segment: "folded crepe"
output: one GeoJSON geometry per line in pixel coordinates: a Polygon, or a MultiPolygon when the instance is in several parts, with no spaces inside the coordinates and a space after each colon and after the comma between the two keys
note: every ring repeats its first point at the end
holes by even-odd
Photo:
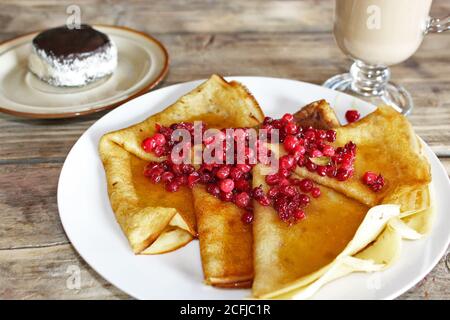
{"type": "Polygon", "coordinates": [[[229,202],[224,202],[211,195],[206,191],[204,186],[194,186],[193,193],[195,201],[194,204],[196,212],[204,277],[207,284],[222,287],[250,287],[253,279],[253,244],[252,225],[242,223],[241,219],[244,212],[234,204],[229,202]]]}
{"type": "MultiPolygon", "coordinates": [[[[205,283],[219,287],[250,287],[253,279],[253,242],[251,225],[246,225],[240,220],[245,211],[232,203],[224,202],[209,194],[203,185],[196,185],[193,189],[194,206],[196,215],[201,257],[205,283]]],[[[229,117],[225,120],[207,125],[211,128],[218,128],[255,127],[263,121],[264,115],[256,101],[244,87],[235,81],[230,84],[240,89],[235,96],[223,96],[228,102],[228,107],[236,106],[237,110],[233,117],[229,117]],[[242,101],[247,102],[242,105],[242,101]]]]}
{"type": "MultiPolygon", "coordinates": [[[[301,125],[311,125],[311,122],[302,122],[302,117],[315,120],[315,126],[324,129],[334,128],[337,132],[338,144],[343,145],[350,140],[357,143],[357,160],[360,177],[367,170],[373,170],[372,166],[364,167],[358,159],[361,150],[366,162],[372,148],[379,150],[382,145],[389,151],[398,147],[407,155],[405,160],[396,151],[389,155],[391,161],[402,168],[401,177],[404,181],[396,181],[391,169],[384,170],[384,159],[374,158],[368,165],[377,165],[376,170],[387,176],[388,184],[382,195],[374,198],[365,191],[361,196],[354,191],[367,187],[358,185],[359,179],[353,182],[354,189],[348,189],[329,179],[323,179],[304,170],[296,170],[300,178],[308,177],[316,181],[322,192],[320,199],[313,199],[306,209],[306,218],[295,225],[288,226],[278,218],[276,212],[270,207],[265,207],[255,204],[254,233],[254,259],[255,277],[253,285],[253,296],[258,298],[297,299],[310,298],[323,284],[355,271],[369,272],[383,270],[393,263],[401,250],[401,239],[413,240],[421,238],[430,228],[433,212],[429,187],[430,179],[428,165],[417,139],[406,120],[397,114],[391,114],[391,110],[382,107],[372,115],[359,121],[365,129],[355,129],[356,124],[337,129],[335,114],[328,110],[329,106],[323,102],[303,113],[297,113],[297,121],[301,125]],[[397,131],[398,139],[393,143],[375,129],[388,131],[387,136],[393,131],[389,127],[392,123],[397,131]],[[318,117],[317,114],[327,114],[329,118],[318,117]],[[343,129],[347,138],[339,137],[343,129]],[[414,160],[417,167],[407,162],[414,160]],[[365,134],[363,138],[358,139],[359,134],[365,134]],[[370,208],[372,204],[383,204],[370,208]],[[383,121],[391,120],[389,125],[383,121]]],[[[262,172],[262,166],[258,165],[253,172],[254,186],[261,185],[267,189],[262,172]]],[[[286,153],[281,146],[279,154],[286,153]]]]}
{"type": "Polygon", "coordinates": [[[265,117],[255,100],[242,85],[236,82],[228,82],[215,74],[211,78],[167,108],[141,122],[127,128],[106,134],[101,138],[99,146],[99,153],[104,166],[107,180],[109,199],[117,220],[135,253],[148,254],[161,253],[177,249],[190,241],[197,235],[195,214],[193,205],[194,201],[191,191],[185,187],[174,193],[167,192],[162,185],[152,184],[144,177],[143,172],[145,166],[148,161],[162,161],[163,159],[152,154],[144,152],[141,146],[142,141],[155,133],[155,124],[168,125],[178,122],[187,121],[203,121],[211,127],[246,126],[255,126],[265,117]]]}

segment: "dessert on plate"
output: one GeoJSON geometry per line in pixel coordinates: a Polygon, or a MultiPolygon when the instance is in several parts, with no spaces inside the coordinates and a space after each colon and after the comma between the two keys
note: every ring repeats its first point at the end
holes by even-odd
{"type": "Polygon", "coordinates": [[[431,180],[430,168],[419,141],[407,119],[388,106],[379,106],[376,111],[361,119],[353,111],[350,124],[341,125],[327,101],[320,100],[307,105],[294,114],[285,114],[280,120],[265,116],[255,99],[242,84],[214,76],[162,111],[133,126],[106,134],[100,140],[99,151],[105,170],[111,207],[135,254],[159,254],[177,249],[198,237],[205,283],[216,287],[239,288],[251,287],[253,298],[309,298],[327,282],[355,271],[370,272],[383,270],[393,263],[401,250],[401,239],[419,240],[429,229],[432,213],[432,204],[429,187],[431,180]],[[195,162],[196,156],[210,153],[214,161],[195,162]],[[177,154],[192,162],[178,162],[177,154]],[[188,149],[177,149],[183,139],[188,149]],[[239,155],[239,144],[244,149],[243,155],[239,155]],[[176,136],[181,130],[186,136],[176,136]],[[253,133],[257,134],[253,145],[253,133]]]}
{"type": "Polygon", "coordinates": [[[28,62],[28,69],[41,80],[51,85],[61,87],[71,87],[82,86],[107,76],[113,73],[117,65],[117,49],[115,43],[105,34],[85,24],[83,24],[78,28],[71,29],[66,26],[59,27],[46,30],[38,34],[32,41],[32,47],[28,62]]]}

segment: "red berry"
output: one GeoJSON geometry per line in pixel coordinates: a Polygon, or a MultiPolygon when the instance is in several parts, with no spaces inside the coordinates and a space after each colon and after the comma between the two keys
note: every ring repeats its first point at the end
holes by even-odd
{"type": "Polygon", "coordinates": [[[305,139],[309,140],[313,140],[315,137],[315,130],[313,129],[308,129],[304,134],[305,139]]]}
{"type": "Polygon", "coordinates": [[[299,187],[302,192],[310,192],[313,187],[313,183],[310,179],[304,178],[306,179],[302,179],[299,184],[299,187]]]}
{"type": "Polygon", "coordinates": [[[262,206],[266,206],[270,205],[270,199],[265,195],[264,195],[257,200],[262,206]]]}
{"type": "Polygon", "coordinates": [[[385,183],[384,177],[380,174],[381,175],[378,175],[374,183],[370,185],[370,187],[374,192],[378,192],[379,191],[384,187],[385,183]]]}
{"type": "Polygon", "coordinates": [[[336,139],[336,131],[332,130],[327,130],[326,133],[326,140],[329,142],[334,142],[336,139]]]}
{"type": "Polygon", "coordinates": [[[315,188],[312,188],[311,192],[311,196],[314,198],[318,198],[321,194],[321,192],[319,188],[317,187],[313,187],[315,188]]]}
{"type": "Polygon", "coordinates": [[[198,172],[192,172],[188,177],[188,181],[187,183],[190,188],[194,188],[192,187],[200,180],[200,176],[198,172]]]}
{"type": "Polygon", "coordinates": [[[301,220],[305,218],[306,216],[304,211],[300,209],[296,209],[298,210],[295,210],[293,214],[293,218],[298,221],[299,220],[301,220]]]}
{"type": "Polygon", "coordinates": [[[287,113],[283,115],[282,120],[282,121],[287,123],[293,121],[294,118],[292,114],[287,113]]]}
{"type": "Polygon", "coordinates": [[[153,151],[155,155],[159,157],[163,155],[164,155],[164,154],[166,150],[164,147],[165,146],[156,146],[153,151]]]}
{"type": "Polygon", "coordinates": [[[250,185],[248,181],[244,179],[240,179],[235,182],[235,188],[239,191],[249,191],[250,189],[250,185]]]}
{"type": "Polygon", "coordinates": [[[273,122],[273,119],[270,117],[268,117],[266,116],[263,121],[263,124],[269,124],[273,122]]]}
{"type": "Polygon", "coordinates": [[[320,165],[318,166],[317,167],[316,171],[319,176],[325,176],[327,173],[327,167],[325,166],[320,165]]]}
{"type": "Polygon", "coordinates": [[[249,211],[246,211],[241,217],[242,222],[245,224],[249,224],[253,221],[253,217],[254,217],[253,213],[249,211]]]}
{"type": "Polygon", "coordinates": [[[309,204],[310,203],[310,199],[307,195],[303,194],[301,194],[300,193],[299,200],[300,205],[305,206],[309,204]]]}
{"type": "Polygon", "coordinates": [[[334,155],[335,153],[335,152],[334,148],[330,145],[324,145],[322,149],[322,152],[324,156],[330,157],[334,155]]]}
{"type": "Polygon", "coordinates": [[[285,169],[291,169],[295,164],[295,160],[292,156],[288,155],[285,155],[280,158],[280,168],[285,169]]]}
{"type": "Polygon", "coordinates": [[[153,138],[157,146],[162,146],[166,143],[166,139],[164,135],[160,133],[158,133],[154,135],[153,138]]]}
{"type": "Polygon", "coordinates": [[[337,171],[336,176],[337,180],[341,181],[345,181],[346,180],[350,177],[350,173],[349,170],[343,168],[339,168],[337,171]]]}
{"type": "Polygon", "coordinates": [[[306,167],[308,171],[313,172],[317,169],[317,165],[314,163],[310,161],[309,161],[306,163],[306,167]]]}
{"type": "Polygon", "coordinates": [[[221,180],[219,183],[220,190],[224,192],[225,193],[231,192],[234,188],[234,181],[231,179],[223,179],[225,180],[221,180]]]}
{"type": "Polygon", "coordinates": [[[163,169],[158,167],[154,169],[153,169],[149,176],[151,182],[156,184],[160,182],[162,173],[163,173],[163,169]]]}
{"type": "Polygon", "coordinates": [[[155,140],[151,137],[149,138],[144,139],[141,145],[145,152],[149,153],[153,151],[156,146],[156,144],[155,140]]]}
{"type": "Polygon", "coordinates": [[[178,176],[174,178],[174,181],[180,185],[187,185],[188,180],[187,177],[188,176],[181,175],[183,176],[178,176]]]}
{"type": "Polygon", "coordinates": [[[327,136],[326,131],[324,130],[317,130],[315,134],[316,138],[316,139],[321,140],[325,139],[327,136]]]}
{"type": "Polygon", "coordinates": [[[188,164],[182,164],[181,166],[181,170],[182,174],[189,174],[194,172],[195,170],[195,169],[192,165],[188,164]]]}
{"type": "Polygon", "coordinates": [[[377,184],[381,184],[383,187],[385,183],[384,177],[380,174],[379,174],[376,181],[377,184]]]}
{"type": "Polygon", "coordinates": [[[200,175],[200,182],[204,184],[205,184],[210,182],[212,177],[210,176],[212,175],[208,172],[201,172],[200,175]]]}
{"type": "Polygon", "coordinates": [[[291,197],[293,197],[298,194],[297,188],[295,186],[291,185],[287,185],[280,188],[280,191],[285,195],[291,197]]]}
{"type": "Polygon", "coordinates": [[[336,167],[332,165],[327,165],[327,176],[331,178],[336,177],[337,171],[336,167]]]}
{"type": "Polygon", "coordinates": [[[217,197],[220,195],[220,190],[219,186],[218,186],[215,184],[209,184],[207,187],[207,192],[217,197]]]}
{"type": "Polygon", "coordinates": [[[238,180],[242,177],[243,173],[242,171],[235,167],[234,167],[232,168],[231,168],[229,176],[234,180],[238,180]]]}
{"type": "Polygon", "coordinates": [[[277,196],[279,192],[279,188],[275,186],[275,187],[270,188],[267,194],[269,198],[273,198],[277,196]]]}
{"type": "Polygon", "coordinates": [[[356,110],[348,110],[345,114],[345,116],[348,122],[351,123],[357,121],[360,117],[360,113],[356,110]]]}
{"type": "Polygon", "coordinates": [[[295,153],[298,153],[302,155],[306,153],[306,148],[302,145],[300,143],[299,141],[299,143],[294,150],[295,153]]]}
{"type": "Polygon", "coordinates": [[[291,171],[288,171],[290,170],[284,168],[280,168],[278,172],[278,175],[282,178],[286,178],[290,176],[291,175],[291,171]]]}
{"type": "Polygon", "coordinates": [[[264,197],[264,192],[261,186],[253,188],[252,193],[253,198],[257,200],[262,199],[260,198],[264,197]]]}
{"type": "Polygon", "coordinates": [[[368,185],[372,185],[376,180],[378,176],[376,173],[368,171],[364,174],[362,179],[365,184],[368,185]]]}
{"type": "Polygon", "coordinates": [[[226,165],[224,165],[217,170],[216,175],[219,179],[224,179],[228,177],[230,173],[230,167],[226,165]]]}
{"type": "Polygon", "coordinates": [[[236,167],[237,168],[243,172],[244,173],[250,172],[252,168],[250,165],[246,164],[237,164],[236,167]]]}
{"type": "Polygon", "coordinates": [[[299,141],[295,136],[289,135],[285,138],[284,143],[284,145],[285,149],[289,152],[293,151],[297,148],[299,144],[299,141]]]}
{"type": "Polygon", "coordinates": [[[164,172],[161,176],[161,181],[164,182],[171,182],[173,180],[174,176],[175,175],[171,172],[167,171],[168,172],[164,172]]]}
{"type": "Polygon", "coordinates": [[[175,192],[179,190],[180,186],[181,185],[176,182],[178,181],[173,181],[166,184],[166,190],[170,192],[175,192]]]}
{"type": "Polygon", "coordinates": [[[234,196],[232,192],[220,192],[220,196],[219,197],[222,201],[229,202],[233,201],[233,198],[234,196]]]}
{"type": "Polygon", "coordinates": [[[309,152],[310,156],[310,157],[314,158],[321,157],[323,154],[320,150],[316,149],[314,149],[309,152]]]}
{"type": "Polygon", "coordinates": [[[242,192],[238,194],[237,194],[235,198],[235,203],[238,207],[242,208],[246,208],[249,205],[250,201],[250,197],[248,193],[246,192],[242,192]]]}
{"type": "Polygon", "coordinates": [[[287,123],[284,129],[287,134],[295,134],[297,133],[298,129],[297,125],[293,122],[288,122],[290,123],[287,123]]]}
{"type": "Polygon", "coordinates": [[[280,176],[277,174],[273,174],[271,175],[267,175],[265,178],[266,183],[269,185],[274,185],[278,184],[280,180],[280,176]]]}

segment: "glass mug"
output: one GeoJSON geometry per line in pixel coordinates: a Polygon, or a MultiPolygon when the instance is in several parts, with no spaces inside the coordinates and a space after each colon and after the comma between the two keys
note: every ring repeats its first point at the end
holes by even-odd
{"type": "Polygon", "coordinates": [[[334,37],[340,49],[349,57],[354,60],[349,73],[334,76],[326,81],[323,85],[329,88],[372,98],[380,98],[385,104],[389,104],[405,115],[413,109],[413,102],[409,93],[401,86],[389,81],[390,77],[389,66],[403,62],[415,53],[427,33],[439,33],[450,29],[449,15],[442,19],[430,18],[429,13],[432,0],[336,0],[334,28],[334,37]]]}

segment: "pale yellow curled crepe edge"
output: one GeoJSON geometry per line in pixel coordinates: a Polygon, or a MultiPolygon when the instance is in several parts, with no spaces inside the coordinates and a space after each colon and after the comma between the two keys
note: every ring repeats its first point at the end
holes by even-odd
{"type": "Polygon", "coordinates": [[[403,240],[417,240],[423,237],[427,229],[420,228],[424,220],[429,227],[433,211],[433,206],[410,215],[403,219],[401,218],[400,205],[394,204],[385,204],[371,208],[352,239],[347,246],[332,263],[311,274],[301,278],[280,290],[261,296],[262,299],[309,299],[324,285],[336,279],[354,272],[374,272],[386,269],[396,261],[400,254],[403,240]]]}
{"type": "MultiPolygon", "coordinates": [[[[342,275],[342,270],[337,266],[343,264],[342,260],[347,257],[351,257],[360,251],[376,239],[386,226],[389,220],[400,215],[400,206],[396,205],[381,205],[372,208],[368,211],[363,221],[357,230],[353,238],[335,260],[328,265],[313,273],[297,280],[281,289],[275,291],[258,297],[264,299],[276,298],[283,299],[292,298],[296,299],[296,295],[307,290],[311,295],[317,291],[322,285],[342,275]]],[[[307,298],[304,294],[300,298],[307,298]]]]}

